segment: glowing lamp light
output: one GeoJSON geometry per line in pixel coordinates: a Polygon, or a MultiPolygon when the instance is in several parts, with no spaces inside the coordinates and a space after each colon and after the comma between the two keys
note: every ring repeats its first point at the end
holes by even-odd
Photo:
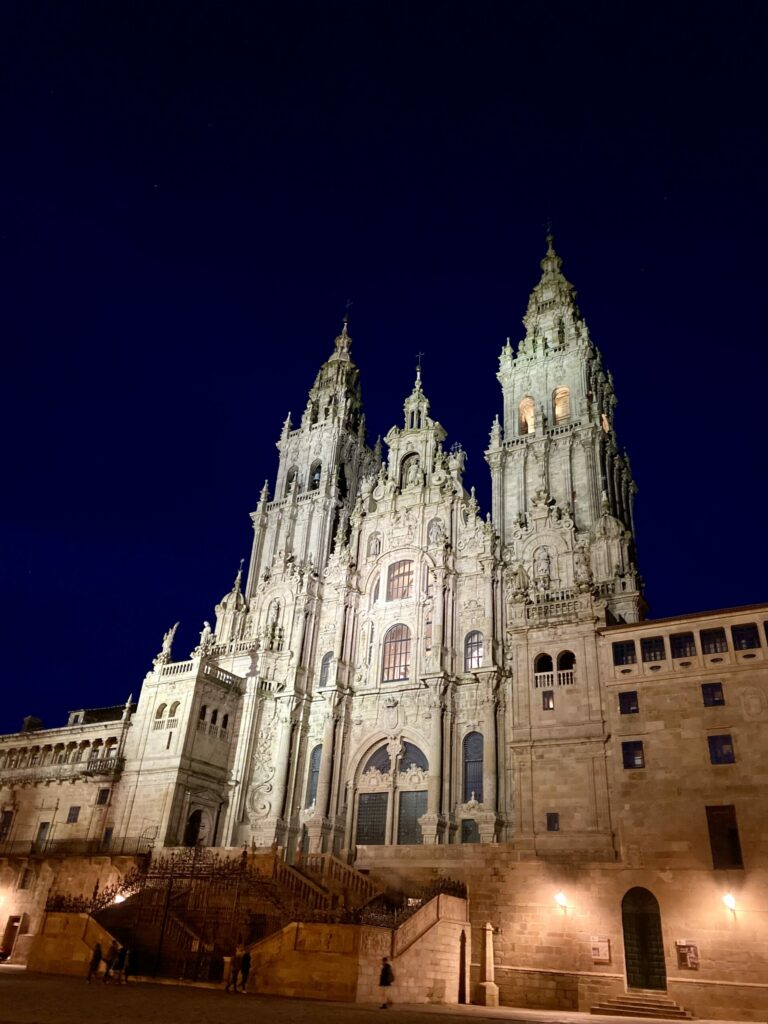
{"type": "Polygon", "coordinates": [[[736,900],[734,896],[729,892],[722,896],[722,901],[726,907],[732,911],[736,911],[736,900]]]}
{"type": "Polygon", "coordinates": [[[114,896],[113,904],[120,904],[125,901],[126,897],[120,894],[118,894],[114,896]]]}
{"type": "Polygon", "coordinates": [[[564,893],[561,890],[555,893],[554,898],[555,902],[561,907],[565,909],[567,905],[567,899],[564,893]]]}

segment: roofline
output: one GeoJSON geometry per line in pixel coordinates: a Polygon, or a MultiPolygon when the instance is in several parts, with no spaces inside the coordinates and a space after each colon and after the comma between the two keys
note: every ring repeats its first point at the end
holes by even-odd
{"type": "Polygon", "coordinates": [[[655,619],[648,619],[634,623],[624,623],[601,627],[596,631],[600,634],[624,630],[636,630],[648,626],[652,627],[666,623],[714,617],[732,614],[744,614],[760,610],[768,617],[768,603],[762,603],[696,612],[686,613],[655,619]]]}

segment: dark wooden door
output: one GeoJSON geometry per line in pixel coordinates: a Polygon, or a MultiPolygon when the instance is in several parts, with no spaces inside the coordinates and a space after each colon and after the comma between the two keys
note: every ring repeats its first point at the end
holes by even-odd
{"type": "Polygon", "coordinates": [[[658,902],[651,892],[638,886],[628,891],[622,902],[622,919],[624,936],[625,960],[628,988],[666,990],[666,972],[661,920],[658,902]]]}

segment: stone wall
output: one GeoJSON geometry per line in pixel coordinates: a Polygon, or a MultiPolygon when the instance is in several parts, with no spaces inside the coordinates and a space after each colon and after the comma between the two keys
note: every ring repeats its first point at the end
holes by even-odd
{"type": "Polygon", "coordinates": [[[88,914],[64,913],[48,913],[30,946],[27,961],[27,969],[36,972],[86,976],[94,945],[99,942],[105,953],[114,938],[88,914]]]}

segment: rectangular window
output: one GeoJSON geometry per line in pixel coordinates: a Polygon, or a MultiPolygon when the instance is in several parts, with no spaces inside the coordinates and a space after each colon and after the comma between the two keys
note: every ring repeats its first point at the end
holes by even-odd
{"type": "Polygon", "coordinates": [[[619,710],[622,715],[639,713],[639,704],[637,691],[628,691],[619,693],[619,710]]]}
{"type": "Polygon", "coordinates": [[[731,805],[706,806],[707,820],[713,865],[713,869],[722,869],[743,868],[743,861],[735,812],[735,807],[731,805]]]}
{"type": "Polygon", "coordinates": [[[666,654],[664,640],[662,636],[656,637],[647,637],[641,639],[641,644],[642,658],[643,662],[654,662],[666,660],[666,654]]]}
{"type": "Polygon", "coordinates": [[[0,840],[6,839],[9,834],[14,813],[12,810],[5,810],[0,813],[0,840]]]}
{"type": "Polygon", "coordinates": [[[66,823],[77,823],[79,816],[80,810],[80,806],[70,806],[67,817],[66,823]]]}
{"type": "Polygon", "coordinates": [[[731,629],[734,648],[737,650],[749,650],[761,647],[758,629],[756,623],[748,623],[746,624],[733,625],[731,629]]]}
{"type": "Polygon", "coordinates": [[[557,812],[547,812],[546,816],[547,828],[547,832],[556,832],[560,830],[559,813],[557,812]]]}
{"type": "Polygon", "coordinates": [[[712,764],[726,764],[735,763],[735,755],[732,738],[731,734],[724,734],[720,735],[712,735],[708,737],[710,760],[712,764]]]}
{"type": "Polygon", "coordinates": [[[542,706],[544,711],[553,710],[555,707],[554,690],[544,690],[542,693],[542,706]]]}
{"type": "Polygon", "coordinates": [[[728,649],[725,632],[722,628],[712,628],[714,629],[702,630],[700,633],[700,639],[703,654],[707,654],[726,653],[728,649]]]}
{"type": "Polygon", "coordinates": [[[18,888],[24,890],[31,888],[33,880],[33,871],[29,868],[23,868],[20,873],[19,877],[18,888]]]}
{"type": "Polygon", "coordinates": [[[637,659],[635,645],[634,641],[613,642],[613,662],[615,666],[636,664],[637,659]]]}
{"type": "Polygon", "coordinates": [[[108,788],[100,788],[98,791],[96,804],[103,805],[107,804],[109,799],[110,789],[108,788]]]}
{"type": "Polygon", "coordinates": [[[711,683],[706,683],[701,686],[702,692],[703,704],[707,707],[720,706],[725,704],[723,687],[721,682],[715,682],[711,683]]]}
{"type": "Polygon", "coordinates": [[[392,564],[389,568],[387,584],[387,600],[407,599],[412,596],[413,586],[413,560],[402,560],[392,564]]]}
{"type": "Polygon", "coordinates": [[[673,659],[695,657],[697,652],[693,632],[685,632],[670,635],[671,656],[673,659]]]}
{"type": "Polygon", "coordinates": [[[626,769],[639,769],[645,767],[643,741],[627,741],[622,743],[623,767],[626,769]]]}
{"type": "Polygon", "coordinates": [[[461,824],[461,842],[475,844],[480,842],[479,828],[476,820],[472,819],[462,819],[461,824]]]}

